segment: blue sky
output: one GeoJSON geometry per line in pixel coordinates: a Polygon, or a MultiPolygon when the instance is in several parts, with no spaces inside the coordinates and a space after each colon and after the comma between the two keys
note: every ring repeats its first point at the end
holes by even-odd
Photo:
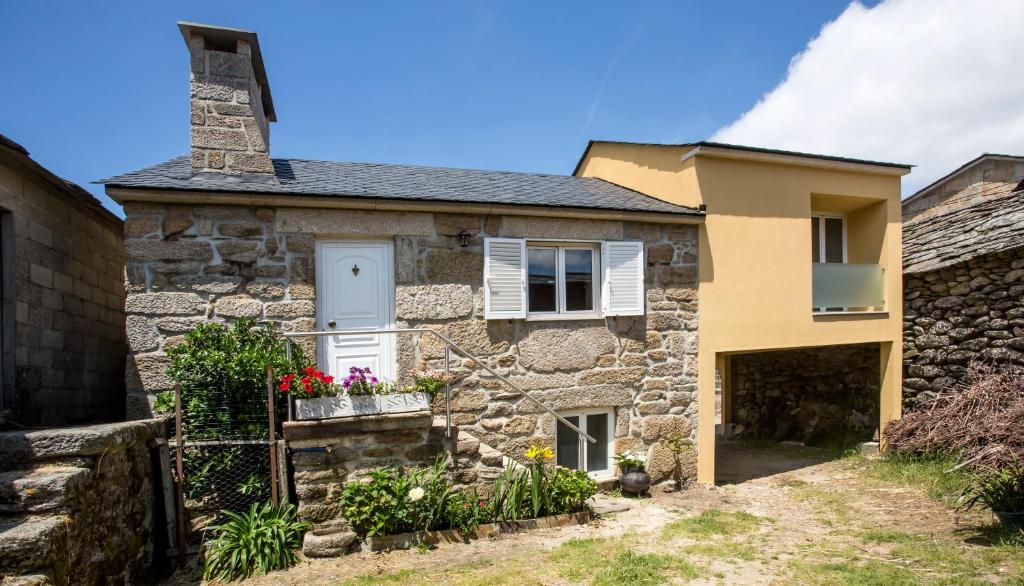
{"type": "Polygon", "coordinates": [[[791,59],[848,7],[849,2],[809,0],[789,2],[685,2],[639,3],[607,2],[292,2],[4,2],[0,8],[0,54],[5,55],[5,88],[0,94],[0,131],[24,145],[41,164],[100,195],[103,191],[92,180],[156,163],[188,151],[187,52],[174,21],[187,20],[251,29],[259,34],[278,117],[270,135],[272,156],[420,164],[569,174],[589,138],[667,142],[705,139],[736,120],[785,79],[791,59]]]}

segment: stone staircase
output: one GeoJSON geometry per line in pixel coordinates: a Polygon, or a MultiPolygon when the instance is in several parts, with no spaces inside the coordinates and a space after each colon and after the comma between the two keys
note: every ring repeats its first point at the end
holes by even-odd
{"type": "MultiPolygon", "coordinates": [[[[509,460],[503,453],[488,445],[459,426],[452,426],[453,436],[447,449],[452,459],[455,480],[460,484],[469,485],[480,483],[491,483],[503,471],[509,460]]],[[[445,421],[444,417],[435,417],[434,426],[444,430],[445,421]]]]}
{"type": "MultiPolygon", "coordinates": [[[[129,472],[133,478],[140,464],[150,466],[148,452],[138,453],[154,435],[155,429],[143,422],[74,428],[0,433],[0,586],[21,586],[78,583],[94,583],[99,579],[116,578],[131,558],[111,562],[106,556],[123,556],[128,552],[117,548],[117,537],[89,541],[96,532],[113,532],[116,528],[104,526],[103,520],[120,518],[120,511],[103,511],[102,507],[132,510],[120,500],[146,497],[146,491],[132,486],[120,486],[116,483],[119,473],[129,472]],[[95,552],[96,548],[108,548],[113,551],[95,552]],[[110,491],[126,491],[119,495],[110,495],[110,491]],[[109,496],[97,496],[101,491],[109,496]]],[[[124,526],[116,530],[141,537],[147,528],[124,526]]]]}

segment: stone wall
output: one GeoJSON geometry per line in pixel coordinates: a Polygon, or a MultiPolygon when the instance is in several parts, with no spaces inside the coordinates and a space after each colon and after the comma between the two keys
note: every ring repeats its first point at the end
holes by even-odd
{"type": "Polygon", "coordinates": [[[732,421],[745,427],[744,435],[775,440],[796,440],[815,444],[870,440],[878,426],[879,417],[880,365],[879,345],[875,344],[859,344],[744,354],[731,356],[732,392],[731,401],[732,421]]]}
{"type": "Polygon", "coordinates": [[[971,362],[977,360],[993,363],[1024,364],[1024,248],[978,257],[960,264],[935,271],[904,276],[904,403],[909,407],[931,398],[962,380],[971,362]]]}
{"type": "Polygon", "coordinates": [[[930,188],[928,192],[904,203],[902,207],[902,221],[906,223],[940,214],[950,210],[972,206],[981,200],[1013,190],[1024,175],[1024,161],[1001,159],[996,155],[978,163],[968,169],[954,173],[951,177],[930,188]]]}
{"type": "Polygon", "coordinates": [[[0,433],[0,577],[30,576],[35,578],[13,583],[70,584],[153,583],[153,563],[167,543],[162,507],[161,484],[153,466],[151,442],[165,433],[162,421],[138,421],[83,427],[0,433]]]}
{"type": "Polygon", "coordinates": [[[458,486],[470,486],[487,477],[493,479],[504,468],[501,453],[481,451],[480,442],[460,432],[459,427],[453,427],[451,443],[446,441],[443,419],[435,419],[432,414],[420,412],[316,421],[284,422],[284,434],[291,452],[290,462],[293,470],[299,517],[315,524],[315,530],[308,533],[304,543],[304,552],[309,556],[322,557],[343,554],[356,537],[340,514],[338,498],[345,483],[366,478],[370,471],[389,466],[431,466],[438,457],[448,457],[450,444],[455,467],[450,469],[450,479],[458,486]]]}
{"type": "MultiPolygon", "coordinates": [[[[212,206],[176,206],[130,203],[125,206],[128,262],[129,413],[146,416],[153,393],[171,389],[164,350],[200,320],[231,320],[244,314],[272,321],[285,330],[307,331],[315,327],[315,238],[389,238],[395,243],[396,326],[434,328],[486,361],[516,383],[559,410],[606,406],[616,409],[618,449],[649,449],[655,478],[664,478],[671,470],[670,455],[656,441],[676,432],[695,440],[696,419],[697,277],[697,228],[693,226],[525,217],[285,208],[278,209],[212,206]],[[647,243],[647,309],[646,316],[573,321],[483,320],[483,238],[487,236],[593,240],[638,239],[647,243]],[[464,229],[473,235],[467,248],[459,247],[454,236],[464,229]]],[[[554,419],[475,368],[457,363],[458,382],[453,401],[454,423],[486,444],[515,457],[534,441],[553,442],[554,419]]],[[[443,351],[433,338],[404,335],[397,340],[399,371],[439,366],[443,351]]]]}
{"type": "Polygon", "coordinates": [[[0,207],[3,237],[5,280],[3,371],[4,409],[14,409],[7,419],[23,426],[50,426],[93,421],[116,420],[123,418],[125,353],[122,222],[101,207],[88,193],[53,176],[18,151],[0,147],[0,207]]]}

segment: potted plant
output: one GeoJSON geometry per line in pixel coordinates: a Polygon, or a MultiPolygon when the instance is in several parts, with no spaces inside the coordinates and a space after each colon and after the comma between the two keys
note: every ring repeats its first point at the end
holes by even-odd
{"type": "Polygon", "coordinates": [[[370,368],[351,367],[347,377],[338,385],[332,377],[310,367],[305,369],[304,376],[298,377],[295,373],[282,376],[278,387],[281,392],[291,393],[295,398],[295,417],[299,420],[321,419],[387,413],[398,413],[429,410],[432,396],[450,380],[449,375],[435,371],[423,371],[412,374],[414,384],[400,387],[389,381],[382,381],[372,373],[370,368]]]}
{"type": "Polygon", "coordinates": [[[961,509],[968,510],[980,503],[989,508],[999,520],[1005,530],[1009,532],[1024,531],[1024,463],[1019,463],[1002,469],[993,469],[973,476],[961,496],[961,509]]]}
{"type": "Polygon", "coordinates": [[[621,472],[619,479],[619,483],[622,491],[638,495],[642,495],[650,489],[651,481],[649,474],[645,471],[645,457],[641,453],[633,451],[621,453],[616,455],[614,459],[621,472]]]}

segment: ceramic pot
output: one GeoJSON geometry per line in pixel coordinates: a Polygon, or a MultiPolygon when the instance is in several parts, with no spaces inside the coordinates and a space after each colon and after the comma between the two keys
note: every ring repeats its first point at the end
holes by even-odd
{"type": "Polygon", "coordinates": [[[649,491],[651,483],[651,479],[647,472],[641,469],[632,468],[627,470],[619,477],[619,483],[622,491],[633,494],[640,495],[649,491]]]}
{"type": "Polygon", "coordinates": [[[1024,512],[994,512],[1006,532],[1012,533],[1020,531],[1024,531],[1024,512]]]}

